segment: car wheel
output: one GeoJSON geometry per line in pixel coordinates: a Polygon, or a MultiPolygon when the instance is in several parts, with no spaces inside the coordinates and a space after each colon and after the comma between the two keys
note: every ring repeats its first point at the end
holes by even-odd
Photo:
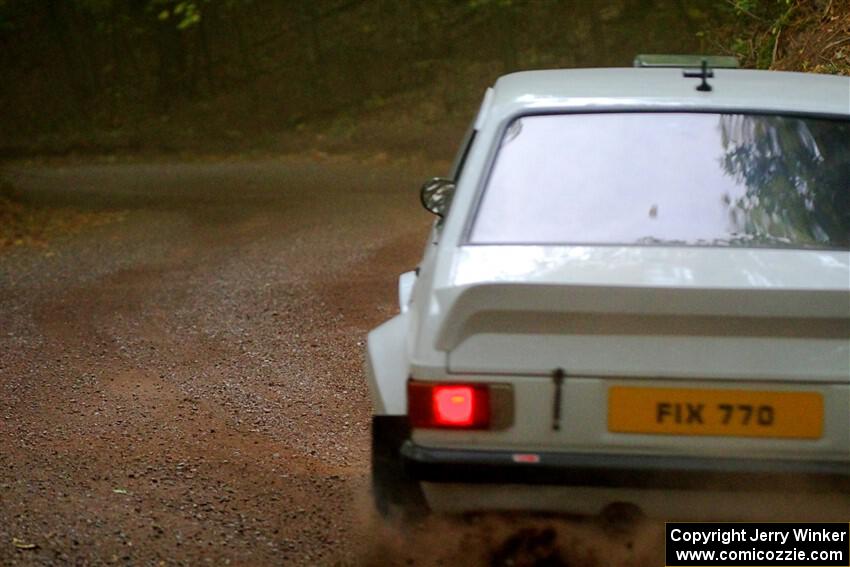
{"type": "Polygon", "coordinates": [[[419,482],[407,476],[399,451],[403,442],[409,438],[410,432],[406,416],[373,416],[372,427],[372,494],[376,508],[380,515],[387,519],[398,519],[409,522],[423,519],[430,512],[419,482]]]}

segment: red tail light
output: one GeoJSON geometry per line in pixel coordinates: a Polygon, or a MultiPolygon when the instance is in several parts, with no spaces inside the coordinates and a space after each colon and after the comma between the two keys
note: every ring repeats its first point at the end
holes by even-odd
{"type": "Polygon", "coordinates": [[[410,380],[408,384],[408,415],[412,427],[431,428],[488,429],[491,424],[491,404],[490,387],[485,384],[437,384],[410,380]]]}
{"type": "Polygon", "coordinates": [[[435,419],[438,424],[462,426],[467,427],[473,424],[474,411],[481,402],[477,397],[473,388],[466,386],[441,386],[433,389],[433,410],[435,419]]]}

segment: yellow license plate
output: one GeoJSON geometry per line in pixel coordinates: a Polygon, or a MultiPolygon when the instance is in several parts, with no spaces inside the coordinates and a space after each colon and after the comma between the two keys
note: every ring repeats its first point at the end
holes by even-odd
{"type": "Polygon", "coordinates": [[[652,434],[817,439],[823,434],[823,400],[821,394],[813,392],[781,392],[738,390],[624,387],[617,386],[608,389],[608,428],[611,432],[652,434]]]}

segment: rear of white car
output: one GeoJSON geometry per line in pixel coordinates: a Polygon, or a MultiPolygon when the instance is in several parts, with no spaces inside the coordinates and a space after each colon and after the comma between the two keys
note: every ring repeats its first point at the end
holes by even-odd
{"type": "Polygon", "coordinates": [[[397,476],[407,488],[383,494],[392,504],[419,503],[419,486],[430,508],[453,511],[507,509],[596,512],[613,503],[633,503],[652,515],[671,518],[846,518],[850,505],[850,114],[850,79],[742,71],[717,71],[707,93],[678,69],[528,72],[503,78],[484,101],[470,146],[464,152],[449,216],[435,230],[403,314],[370,334],[369,363],[377,440],[390,439],[389,448],[376,441],[376,470],[391,462],[399,466],[377,473],[377,487],[397,476]]]}

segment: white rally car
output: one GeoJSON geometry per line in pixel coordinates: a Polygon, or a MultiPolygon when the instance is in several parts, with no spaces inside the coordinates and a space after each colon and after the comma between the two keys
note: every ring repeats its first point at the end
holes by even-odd
{"type": "Polygon", "coordinates": [[[399,280],[400,314],[369,333],[366,370],[373,404],[373,488],[380,511],[544,510],[596,513],[621,504],[664,518],[850,518],[850,77],[698,67],[531,71],[504,76],[488,91],[448,179],[434,179],[423,187],[422,204],[438,215],[418,269],[399,280]]]}

